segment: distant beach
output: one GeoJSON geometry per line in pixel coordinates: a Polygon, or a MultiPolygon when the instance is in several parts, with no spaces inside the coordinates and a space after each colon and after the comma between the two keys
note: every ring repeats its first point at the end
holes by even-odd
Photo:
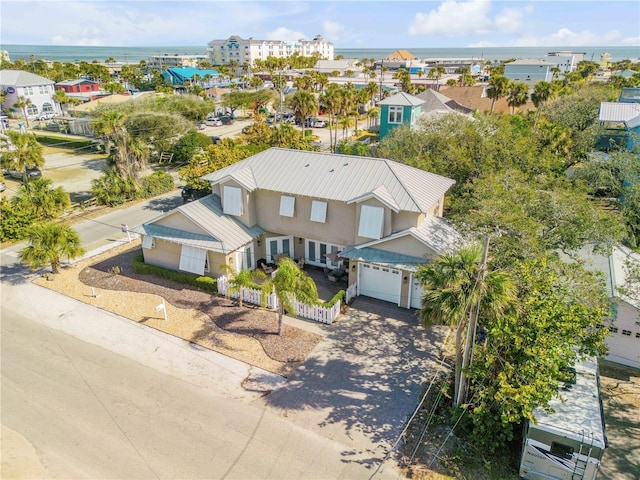
{"type": "MultiPolygon", "coordinates": [[[[498,47],[476,48],[406,48],[402,47],[381,49],[335,48],[334,55],[341,55],[345,58],[371,58],[378,60],[385,58],[398,49],[405,49],[419,59],[452,58],[495,60],[534,58],[541,58],[550,52],[567,51],[584,52],[586,60],[598,61],[603,53],[608,53],[613,61],[629,60],[640,61],[640,46],[623,47],[619,46],[569,47],[551,47],[498,47]]],[[[8,51],[11,61],[19,59],[27,60],[32,56],[37,59],[61,62],[97,61],[102,63],[108,58],[113,58],[118,62],[136,64],[143,60],[147,61],[150,56],[168,54],[207,55],[207,46],[125,47],[109,47],[24,45],[0,44],[0,50],[8,51]]]]}

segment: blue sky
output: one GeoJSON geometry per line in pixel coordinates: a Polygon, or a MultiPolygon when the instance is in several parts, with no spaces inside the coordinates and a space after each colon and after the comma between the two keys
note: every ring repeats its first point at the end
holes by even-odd
{"type": "Polygon", "coordinates": [[[536,46],[640,46],[640,1],[564,1],[538,0],[504,1],[495,0],[373,1],[324,0],[320,1],[177,1],[96,1],[92,0],[58,1],[2,0],[0,8],[0,42],[6,44],[109,46],[204,46],[209,40],[226,38],[232,35],[262,39],[296,40],[321,34],[338,48],[412,48],[536,46]]]}

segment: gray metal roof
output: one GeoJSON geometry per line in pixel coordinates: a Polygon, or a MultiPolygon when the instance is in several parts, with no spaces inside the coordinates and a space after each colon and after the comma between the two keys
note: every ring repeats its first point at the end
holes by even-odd
{"type": "Polygon", "coordinates": [[[400,92],[390,97],[388,97],[378,102],[378,105],[408,106],[416,106],[421,105],[426,102],[422,99],[411,95],[404,92],[400,92]]]}
{"type": "Polygon", "coordinates": [[[55,82],[46,78],[29,72],[18,70],[0,70],[0,84],[19,87],[28,86],[53,85],[55,82]]]}
{"type": "Polygon", "coordinates": [[[210,195],[199,200],[183,205],[163,216],[139,227],[142,231],[137,233],[143,233],[160,238],[165,238],[175,243],[186,244],[224,253],[233,251],[250,242],[265,232],[260,226],[247,227],[232,216],[224,215],[219,197],[215,195],[210,195]],[[199,234],[155,224],[161,219],[177,213],[183,215],[204,230],[208,235],[199,234]]]}
{"type": "Polygon", "coordinates": [[[505,64],[505,69],[509,68],[509,66],[515,65],[538,66],[553,66],[557,64],[541,59],[519,59],[505,64]]]}
{"type": "Polygon", "coordinates": [[[380,246],[389,241],[409,235],[421,242],[432,250],[437,254],[451,253],[467,242],[458,232],[453,225],[443,218],[436,216],[429,216],[424,219],[420,226],[406,229],[392,234],[386,237],[368,242],[359,245],[359,248],[368,247],[380,246]]]}
{"type": "Polygon", "coordinates": [[[640,103],[631,103],[609,102],[601,102],[598,120],[601,122],[621,122],[625,123],[633,120],[640,115],[640,103]]]}
{"type": "Polygon", "coordinates": [[[348,202],[371,193],[383,186],[390,197],[401,211],[429,212],[455,182],[454,180],[390,160],[375,158],[275,148],[271,148],[239,162],[202,177],[213,184],[219,183],[232,177],[242,184],[246,184],[248,177],[246,169],[250,168],[257,189],[330,200],[348,202]]]}
{"type": "Polygon", "coordinates": [[[409,271],[416,271],[420,265],[427,263],[427,260],[423,258],[367,247],[357,248],[359,247],[348,247],[338,254],[340,257],[358,261],[378,264],[409,271]]]}

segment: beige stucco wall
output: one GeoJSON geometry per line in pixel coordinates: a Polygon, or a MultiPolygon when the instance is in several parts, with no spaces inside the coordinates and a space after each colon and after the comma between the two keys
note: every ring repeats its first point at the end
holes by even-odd
{"type": "Polygon", "coordinates": [[[155,238],[155,248],[150,249],[144,248],[142,249],[144,257],[145,263],[171,269],[177,270],[179,266],[181,251],[181,245],[155,238]]]}
{"type": "Polygon", "coordinates": [[[373,248],[377,248],[388,251],[409,255],[426,259],[436,257],[437,253],[409,234],[402,237],[379,243],[373,246],[373,248]]]}
{"type": "Polygon", "coordinates": [[[229,186],[236,187],[241,189],[242,207],[243,215],[235,217],[247,226],[252,226],[258,223],[258,218],[256,214],[255,202],[256,203],[255,192],[250,193],[238,183],[232,180],[229,180],[213,187],[212,190],[219,194],[221,199],[221,203],[224,209],[225,202],[224,193],[224,186],[229,186]]]}
{"type": "Polygon", "coordinates": [[[179,212],[177,211],[164,217],[155,222],[155,224],[201,234],[208,235],[206,231],[193,222],[179,212]]]}

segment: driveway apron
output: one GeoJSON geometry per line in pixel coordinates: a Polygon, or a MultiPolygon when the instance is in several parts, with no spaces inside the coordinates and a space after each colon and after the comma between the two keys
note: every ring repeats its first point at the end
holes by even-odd
{"type": "Polygon", "coordinates": [[[265,404],[293,422],[346,445],[345,461],[377,465],[390,449],[419,400],[419,396],[423,383],[439,368],[437,360],[447,330],[438,327],[427,330],[420,325],[416,310],[401,309],[388,303],[364,297],[357,297],[352,306],[339,320],[330,327],[330,332],[292,376],[287,383],[263,398],[265,404]]]}

